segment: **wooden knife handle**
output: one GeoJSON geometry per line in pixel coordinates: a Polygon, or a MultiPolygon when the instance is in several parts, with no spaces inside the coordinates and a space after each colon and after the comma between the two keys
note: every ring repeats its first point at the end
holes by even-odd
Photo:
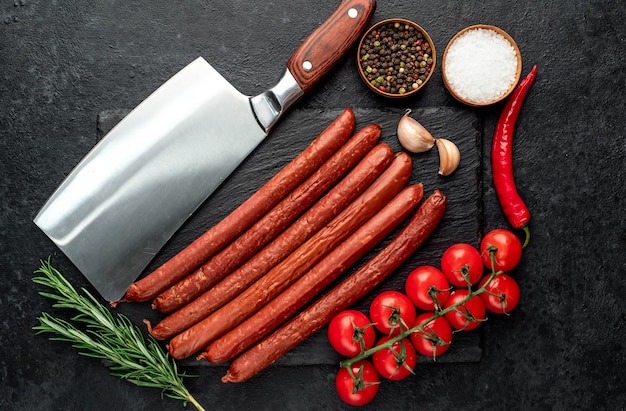
{"type": "Polygon", "coordinates": [[[327,75],[346,54],[359,39],[365,30],[376,7],[376,0],[343,0],[336,10],[313,32],[307,37],[295,51],[287,62],[287,67],[302,90],[307,93],[319,83],[323,77],[327,75]]]}

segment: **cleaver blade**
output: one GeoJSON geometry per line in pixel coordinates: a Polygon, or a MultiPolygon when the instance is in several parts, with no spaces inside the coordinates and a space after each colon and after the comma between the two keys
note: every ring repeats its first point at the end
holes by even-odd
{"type": "Polygon", "coordinates": [[[288,59],[284,73],[273,87],[255,97],[242,94],[202,58],[198,58],[173,76],[120,121],[77,165],[54,192],[33,221],[58,247],[84,275],[103,298],[109,301],[118,301],[169,239],[213,192],[263,140],[288,109],[303,96],[313,90],[348,52],[362,34],[376,7],[375,0],[344,0],[325,22],[309,35],[288,59]]]}

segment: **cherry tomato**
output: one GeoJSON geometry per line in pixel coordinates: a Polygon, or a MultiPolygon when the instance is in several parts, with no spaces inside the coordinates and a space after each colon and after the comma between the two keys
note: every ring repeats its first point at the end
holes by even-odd
{"type": "MultiPolygon", "coordinates": [[[[417,357],[415,349],[408,338],[406,338],[392,344],[391,348],[385,348],[375,352],[372,356],[372,361],[376,369],[381,377],[391,380],[401,380],[412,374],[417,361],[417,357]]],[[[376,345],[381,345],[389,341],[392,337],[383,336],[376,345]]]]}
{"type": "MultiPolygon", "coordinates": [[[[483,302],[478,295],[472,298],[461,305],[457,306],[456,310],[452,310],[446,313],[445,317],[452,327],[458,330],[471,330],[477,328],[485,318],[486,314],[486,309],[483,302]]],[[[468,289],[455,289],[450,295],[444,307],[447,308],[456,304],[468,297],[469,293],[468,289]]]]}
{"type": "Polygon", "coordinates": [[[466,287],[470,284],[476,284],[482,276],[484,270],[483,263],[480,253],[475,247],[465,243],[459,243],[451,246],[443,253],[441,261],[441,270],[449,282],[453,285],[459,287],[466,287]]]}
{"type": "Polygon", "coordinates": [[[403,293],[396,291],[384,291],[375,297],[370,306],[370,317],[379,331],[386,335],[398,335],[401,331],[409,329],[415,320],[416,314],[416,308],[408,297],[403,293]]]}
{"type": "Polygon", "coordinates": [[[374,345],[376,337],[374,326],[368,317],[362,312],[355,310],[346,310],[338,313],[330,322],[328,326],[328,340],[332,347],[340,354],[346,357],[352,357],[358,355],[360,352],[370,348],[374,345]]]}
{"type": "Polygon", "coordinates": [[[372,363],[367,360],[362,360],[354,363],[351,367],[353,373],[356,378],[356,382],[345,367],[341,367],[337,373],[335,381],[335,388],[340,398],[349,405],[358,406],[369,403],[376,395],[379,389],[380,377],[372,363]]]}
{"type": "Polygon", "coordinates": [[[480,250],[483,261],[486,267],[490,270],[492,269],[492,264],[489,250],[493,248],[495,251],[494,267],[496,271],[510,272],[519,262],[522,254],[522,244],[518,237],[511,231],[504,229],[496,229],[487,233],[484,237],[481,242],[480,250]]]}
{"type": "Polygon", "coordinates": [[[431,266],[425,265],[416,268],[408,275],[405,284],[405,290],[406,294],[417,307],[422,310],[427,311],[435,309],[435,302],[434,297],[438,306],[441,307],[445,303],[449,296],[450,292],[450,286],[444,274],[438,268],[431,266]]]}
{"type": "MultiPolygon", "coordinates": [[[[453,335],[452,327],[444,317],[437,317],[429,322],[423,327],[423,331],[416,331],[411,334],[410,339],[414,347],[420,354],[433,357],[440,356],[448,350],[452,341],[453,335]]],[[[435,312],[426,312],[419,315],[416,319],[414,327],[432,318],[435,312]]]]}
{"type": "MultiPolygon", "coordinates": [[[[484,292],[479,295],[488,311],[499,314],[508,313],[514,309],[518,305],[520,298],[520,288],[516,281],[510,276],[504,273],[498,275],[490,281],[486,288],[486,292],[484,292]]],[[[480,283],[481,288],[488,280],[489,276],[486,276],[480,283]]]]}

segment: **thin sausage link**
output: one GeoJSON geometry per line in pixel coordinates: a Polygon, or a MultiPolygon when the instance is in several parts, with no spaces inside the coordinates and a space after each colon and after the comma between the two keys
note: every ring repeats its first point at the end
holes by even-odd
{"type": "Polygon", "coordinates": [[[243,382],[254,376],[269,366],[304,340],[327,324],[336,314],[352,305],[384,280],[418,249],[435,229],[443,217],[447,204],[446,197],[437,189],[420,207],[408,223],[390,243],[359,269],[336,287],[301,312],[286,324],[242,354],[232,362],[221,382],[243,382]]]}
{"type": "Polygon", "coordinates": [[[405,153],[400,153],[395,157],[393,162],[373,184],[334,219],[260,279],[231,301],[198,323],[172,339],[169,345],[170,356],[177,359],[186,358],[204,348],[211,342],[225,333],[254,313],[303,274],[380,209],[399,192],[409,179],[412,167],[411,158],[405,153]]]}
{"type": "Polygon", "coordinates": [[[372,183],[390,164],[394,155],[389,145],[382,143],[375,147],[334,187],[273,241],[261,250],[239,268],[194,300],[167,316],[153,327],[146,319],[149,331],[156,339],[163,340],[168,339],[185,330],[228,302],[257,280],[335,217],[372,183]]]}
{"type": "Polygon", "coordinates": [[[184,278],[156,297],[152,307],[164,313],[170,313],[193,300],[238,267],[281,232],[367,154],[379,141],[381,134],[380,125],[372,124],[361,129],[311,175],[284,199],[260,219],[256,223],[190,275],[184,278]]]}
{"type": "Polygon", "coordinates": [[[423,196],[423,185],[417,184],[405,188],[381,210],[291,286],[285,290],[256,313],[232,330],[209,345],[203,354],[199,357],[213,363],[218,363],[230,360],[270,332],[307,303],[392,231],[413,211],[423,196]]]}
{"type": "Polygon", "coordinates": [[[308,147],[230,214],[153,272],[132,284],[127,291],[123,301],[133,301],[140,302],[152,300],[161,292],[175,283],[204,262],[249,227],[283,198],[333,154],[352,135],[357,121],[351,108],[346,108],[308,147]]]}

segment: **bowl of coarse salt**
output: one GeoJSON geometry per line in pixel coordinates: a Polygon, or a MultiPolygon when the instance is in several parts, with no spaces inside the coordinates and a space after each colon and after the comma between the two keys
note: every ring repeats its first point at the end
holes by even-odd
{"type": "Polygon", "coordinates": [[[465,28],[455,35],[448,44],[444,52],[442,60],[442,78],[447,89],[457,100],[468,105],[478,107],[494,104],[503,100],[513,91],[519,81],[522,67],[521,55],[518,47],[512,37],[503,30],[495,26],[480,24],[465,28]]]}

